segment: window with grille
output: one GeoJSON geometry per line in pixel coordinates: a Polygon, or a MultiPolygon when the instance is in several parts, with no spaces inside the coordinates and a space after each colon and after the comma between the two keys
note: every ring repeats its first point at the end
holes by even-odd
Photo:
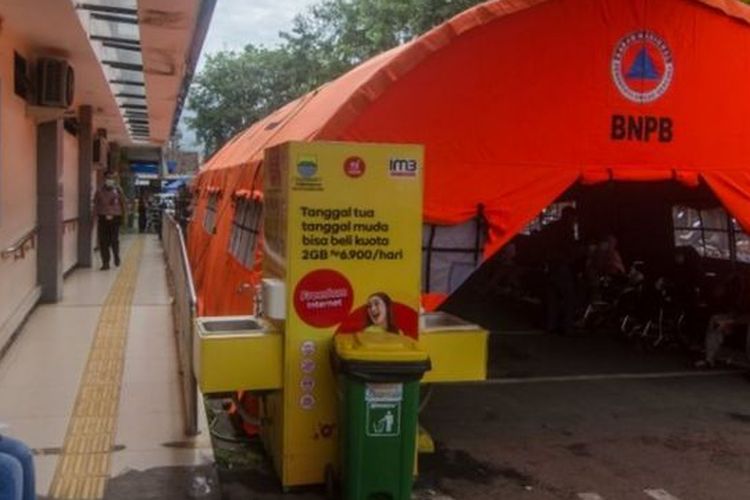
{"type": "Polygon", "coordinates": [[[750,237],[744,233],[736,220],[727,214],[724,208],[698,209],[676,205],[673,209],[674,240],[676,246],[689,246],[693,248],[703,257],[726,260],[736,260],[740,262],[750,263],[750,237]]]}
{"type": "Polygon", "coordinates": [[[219,193],[210,193],[209,196],[204,218],[203,222],[203,226],[206,232],[210,234],[214,234],[216,227],[217,209],[219,198],[219,193]]]}
{"type": "Polygon", "coordinates": [[[576,201],[564,201],[551,204],[546,208],[536,217],[531,221],[527,225],[521,232],[521,234],[528,235],[540,231],[545,227],[561,219],[563,210],[568,207],[576,209],[576,201]]]}
{"type": "Polygon", "coordinates": [[[487,225],[482,214],[462,224],[447,226],[427,225],[423,226],[423,281],[422,288],[424,293],[452,293],[460,287],[480,265],[487,237],[487,225]]]}
{"type": "Polygon", "coordinates": [[[244,266],[250,269],[254,266],[255,258],[256,245],[262,218],[262,202],[258,200],[241,198],[236,201],[232,232],[229,245],[229,252],[235,258],[244,266]]]}

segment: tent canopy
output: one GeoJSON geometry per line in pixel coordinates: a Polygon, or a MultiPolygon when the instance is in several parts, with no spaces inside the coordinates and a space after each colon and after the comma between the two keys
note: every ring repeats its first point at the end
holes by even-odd
{"type": "Polygon", "coordinates": [[[750,81],[750,7],[735,0],[499,0],[476,6],[412,42],[375,57],[340,78],[287,105],[236,136],[204,165],[198,185],[233,190],[258,188],[256,170],[267,147],[290,140],[329,140],[425,144],[426,152],[425,220],[440,224],[456,224],[472,219],[481,204],[491,229],[488,251],[495,251],[574,182],[675,180],[693,186],[705,181],[746,229],[750,226],[750,94],[745,89],[750,81]]]}

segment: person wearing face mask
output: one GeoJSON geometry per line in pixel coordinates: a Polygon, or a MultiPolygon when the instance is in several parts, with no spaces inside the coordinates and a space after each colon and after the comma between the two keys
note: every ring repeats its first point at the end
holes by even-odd
{"type": "Polygon", "coordinates": [[[114,266],[120,266],[119,237],[119,232],[126,210],[124,193],[117,183],[114,172],[108,171],[105,175],[104,185],[97,190],[94,199],[94,217],[97,222],[99,247],[102,261],[102,270],[110,269],[110,254],[114,257],[114,266]]]}

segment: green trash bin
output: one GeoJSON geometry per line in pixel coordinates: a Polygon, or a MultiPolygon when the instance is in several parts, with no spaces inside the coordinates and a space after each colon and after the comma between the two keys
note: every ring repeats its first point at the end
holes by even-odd
{"type": "Polygon", "coordinates": [[[421,350],[414,339],[386,332],[363,332],[358,334],[337,336],[334,341],[333,363],[338,375],[340,462],[340,482],[344,500],[410,500],[412,490],[416,456],[417,425],[420,380],[431,367],[427,353],[421,350]]]}

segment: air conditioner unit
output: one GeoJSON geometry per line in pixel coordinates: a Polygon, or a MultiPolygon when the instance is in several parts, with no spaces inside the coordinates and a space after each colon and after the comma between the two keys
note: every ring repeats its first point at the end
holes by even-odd
{"type": "Polygon", "coordinates": [[[36,100],[38,105],[46,107],[68,108],[73,104],[74,90],[74,70],[66,60],[49,58],[40,58],[37,63],[37,75],[36,100]]]}

